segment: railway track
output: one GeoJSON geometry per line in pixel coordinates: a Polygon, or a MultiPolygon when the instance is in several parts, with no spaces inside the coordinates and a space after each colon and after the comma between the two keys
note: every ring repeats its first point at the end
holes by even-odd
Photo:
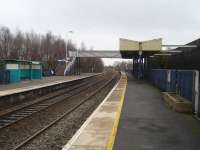
{"type": "Polygon", "coordinates": [[[106,86],[111,82],[114,81],[115,77],[112,77],[112,78],[103,84],[103,85],[96,89],[96,90],[81,101],[75,105],[69,110],[65,112],[65,113],[60,116],[55,120],[43,128],[37,132],[21,143],[11,150],[17,150],[19,149],[35,138],[45,131],[52,126],[62,119],[64,117],[72,112],[85,102],[95,95],[98,92],[106,86]]]}
{"type": "Polygon", "coordinates": [[[53,98],[60,95],[72,90],[73,90],[74,86],[80,87],[83,82],[86,84],[92,82],[93,78],[98,77],[100,77],[104,74],[101,74],[97,75],[87,79],[81,79],[72,81],[67,84],[68,85],[57,89],[53,92],[45,94],[46,95],[38,95],[38,98],[33,99],[35,100],[30,100],[27,102],[21,103],[23,104],[16,105],[7,109],[1,110],[0,111],[0,119],[1,117],[18,110],[22,109],[26,107],[37,103],[45,100],[51,98],[53,98]]]}
{"type": "Polygon", "coordinates": [[[97,83],[102,81],[103,80],[97,81],[93,81],[97,79],[95,77],[95,79],[88,81],[86,81],[80,84],[74,85],[73,86],[66,89],[61,90],[54,93],[49,96],[45,96],[33,102],[18,108],[11,111],[9,111],[0,117],[0,131],[1,129],[13,124],[14,123],[32,115],[32,114],[37,113],[51,106],[56,104],[81,92],[85,90],[89,87],[95,84],[99,84],[97,83]]]}
{"type": "Polygon", "coordinates": [[[105,87],[109,85],[112,82],[116,81],[117,76],[116,75],[116,74],[109,77],[109,78],[104,74],[102,74],[93,79],[89,81],[86,81],[78,85],[74,85],[65,90],[58,91],[58,93],[57,94],[53,94],[44,100],[44,99],[34,103],[20,108],[16,110],[10,112],[0,117],[0,131],[7,128],[9,125],[12,129],[12,125],[16,124],[18,122],[22,121],[26,118],[29,119],[28,117],[34,116],[34,114],[37,114],[44,111],[46,109],[50,107],[53,107],[60,103],[68,101],[74,97],[77,96],[82,93],[86,93],[87,96],[78,101],[72,105],[70,103],[70,109],[69,109],[65,112],[60,114],[53,120],[32,134],[26,138],[14,144],[16,146],[9,146],[12,147],[7,149],[10,149],[15,150],[19,149],[31,141],[58,122],[64,117],[67,116],[92,97],[105,87]]]}

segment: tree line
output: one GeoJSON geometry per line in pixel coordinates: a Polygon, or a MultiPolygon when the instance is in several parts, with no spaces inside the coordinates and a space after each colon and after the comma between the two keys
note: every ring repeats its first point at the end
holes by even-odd
{"type": "MultiPolygon", "coordinates": [[[[17,29],[14,33],[10,31],[9,27],[4,26],[0,26],[0,59],[15,59],[33,61],[39,61],[43,63],[43,67],[46,69],[53,69],[57,68],[58,60],[65,59],[67,49],[73,50],[77,49],[75,45],[71,43],[66,43],[64,39],[61,36],[55,35],[51,32],[50,31],[45,34],[39,34],[33,31],[29,32],[22,32],[21,30],[17,29]]],[[[83,61],[81,61],[81,66],[83,66],[82,71],[84,72],[91,71],[90,67],[92,62],[92,67],[95,63],[96,68],[100,68],[96,70],[102,70],[103,64],[101,60],[102,59],[96,58],[92,59],[88,58],[83,61]]]]}

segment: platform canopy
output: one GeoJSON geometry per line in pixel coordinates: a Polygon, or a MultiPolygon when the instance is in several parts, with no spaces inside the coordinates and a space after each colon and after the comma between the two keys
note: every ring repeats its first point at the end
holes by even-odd
{"type": "Polygon", "coordinates": [[[154,39],[146,41],[137,41],[126,39],[120,38],[119,43],[119,47],[121,54],[123,58],[131,58],[139,56],[137,55],[150,56],[161,51],[162,49],[162,38],[154,39]]]}
{"type": "Polygon", "coordinates": [[[145,51],[143,52],[148,51],[155,51],[157,52],[162,50],[162,40],[161,38],[157,39],[150,40],[146,41],[137,41],[126,39],[120,38],[120,42],[118,43],[120,43],[119,47],[120,51],[145,51]]]}

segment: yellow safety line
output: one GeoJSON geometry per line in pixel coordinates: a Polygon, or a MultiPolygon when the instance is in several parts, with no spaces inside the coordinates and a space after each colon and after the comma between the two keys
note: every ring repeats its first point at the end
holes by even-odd
{"type": "Polygon", "coordinates": [[[127,84],[127,78],[125,75],[125,87],[122,94],[120,99],[120,103],[118,107],[118,110],[117,110],[115,119],[111,134],[110,135],[107,147],[107,150],[112,150],[113,148],[114,143],[116,135],[119,122],[122,108],[124,100],[126,90],[127,84]]]}

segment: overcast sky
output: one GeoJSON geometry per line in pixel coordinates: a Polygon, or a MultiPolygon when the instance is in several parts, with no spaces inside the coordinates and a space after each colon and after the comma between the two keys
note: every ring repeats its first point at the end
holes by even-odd
{"type": "Polygon", "coordinates": [[[61,35],[61,36],[66,39],[67,31],[74,30],[73,39],[79,46],[83,40],[88,48],[92,47],[95,49],[118,49],[118,41],[120,37],[133,39],[134,40],[146,40],[159,37],[163,38],[163,44],[184,44],[200,37],[200,12],[199,8],[200,4],[200,0],[0,0],[0,25],[8,26],[13,31],[15,31],[17,27],[23,31],[29,31],[33,30],[38,33],[45,33],[50,30],[55,34],[61,35]]]}

